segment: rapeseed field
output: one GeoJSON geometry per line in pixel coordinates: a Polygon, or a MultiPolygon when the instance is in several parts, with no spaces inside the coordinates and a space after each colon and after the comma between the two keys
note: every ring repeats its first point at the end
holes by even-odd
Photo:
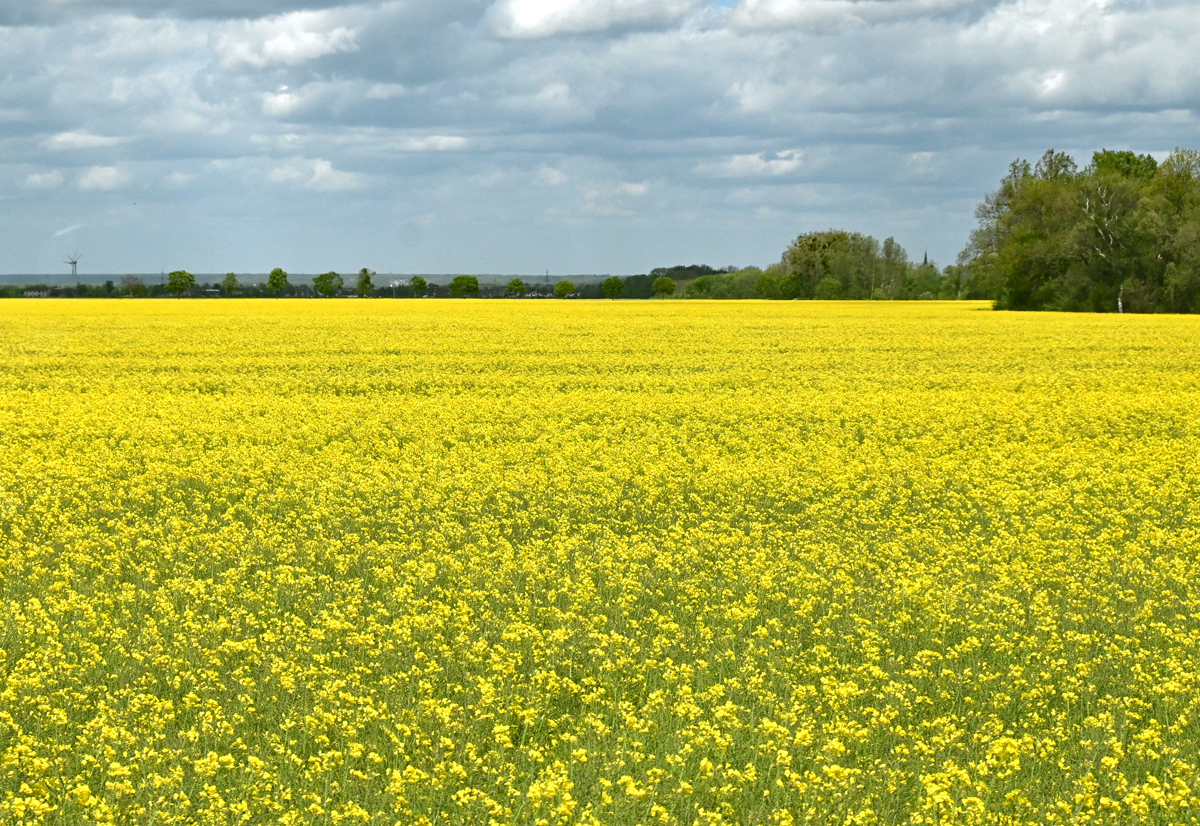
{"type": "Polygon", "coordinates": [[[1004,313],[967,303],[392,301],[24,301],[0,303],[0,822],[7,824],[892,824],[1195,824],[1200,822],[1200,318],[1004,313]]]}

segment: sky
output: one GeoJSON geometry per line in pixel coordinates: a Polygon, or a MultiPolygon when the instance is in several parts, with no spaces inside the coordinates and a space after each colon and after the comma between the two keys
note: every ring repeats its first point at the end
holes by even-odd
{"type": "Polygon", "coordinates": [[[1084,165],[1096,148],[1130,149],[1163,157],[1177,146],[1200,149],[1200,2],[1114,0],[414,0],[337,4],[310,0],[0,0],[0,273],[70,273],[65,257],[78,253],[80,281],[90,273],[322,271],[400,273],[639,273],[676,264],[767,266],[801,233],[834,227],[897,240],[915,257],[950,265],[975,224],[973,210],[1017,157],[1035,160],[1049,147],[1070,152],[1084,165]]]}

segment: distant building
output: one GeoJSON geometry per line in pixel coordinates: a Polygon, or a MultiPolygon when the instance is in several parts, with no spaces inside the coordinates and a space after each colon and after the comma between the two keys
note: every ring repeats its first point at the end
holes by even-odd
{"type": "Polygon", "coordinates": [[[25,289],[23,295],[27,298],[46,298],[50,296],[50,292],[48,288],[37,287],[39,288],[35,288],[25,289]]]}

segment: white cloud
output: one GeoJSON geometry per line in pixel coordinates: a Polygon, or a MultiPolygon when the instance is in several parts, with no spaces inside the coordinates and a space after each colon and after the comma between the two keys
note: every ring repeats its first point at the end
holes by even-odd
{"type": "Polygon", "coordinates": [[[179,171],[174,171],[163,177],[163,183],[167,186],[173,188],[182,188],[188,185],[195,179],[195,175],[179,171]]]}
{"type": "Polygon", "coordinates": [[[407,91],[404,85],[397,83],[374,83],[368,89],[365,96],[368,100],[387,100],[403,96],[407,91]]]}
{"type": "Polygon", "coordinates": [[[616,185],[606,184],[581,187],[579,191],[582,197],[580,212],[585,215],[607,218],[634,215],[627,203],[627,198],[644,196],[649,190],[648,184],[638,182],[622,182],[616,185]]]}
{"type": "Polygon", "coordinates": [[[259,69],[274,65],[293,66],[339,52],[349,52],[358,50],[357,28],[344,25],[344,19],[333,11],[310,12],[302,11],[228,25],[225,30],[214,35],[212,48],[219,58],[221,66],[226,69],[233,69],[243,65],[259,69]]]}
{"type": "Polygon", "coordinates": [[[401,139],[394,144],[399,150],[411,152],[448,151],[465,149],[469,142],[465,137],[445,135],[433,135],[425,137],[401,139]]]}
{"type": "Polygon", "coordinates": [[[66,150],[110,147],[127,142],[128,138],[94,135],[84,130],[59,133],[43,141],[42,145],[46,148],[56,150],[66,150]]]}
{"type": "Polygon", "coordinates": [[[93,166],[82,175],[79,181],[79,188],[85,190],[107,191],[117,189],[129,182],[130,178],[129,174],[114,166],[93,166]]]}
{"type": "Polygon", "coordinates": [[[704,164],[699,167],[700,171],[724,177],[773,176],[786,174],[797,170],[802,164],[802,150],[794,149],[777,152],[769,159],[764,152],[735,155],[725,162],[718,164],[704,164]]]}
{"type": "Polygon", "coordinates": [[[756,29],[797,28],[811,32],[830,33],[861,26],[951,14],[976,5],[977,0],[740,0],[730,16],[730,23],[739,29],[756,29]]]}
{"type": "Polygon", "coordinates": [[[347,172],[334,169],[331,162],[317,159],[313,165],[313,174],[311,180],[305,185],[312,189],[328,191],[355,189],[361,188],[363,184],[362,176],[355,173],[347,172]]]}
{"type": "Polygon", "coordinates": [[[25,183],[26,187],[32,189],[51,189],[56,188],[62,184],[64,180],[63,175],[57,169],[52,171],[43,173],[32,173],[27,176],[25,183]]]}
{"type": "Polygon", "coordinates": [[[267,176],[270,181],[278,183],[289,183],[299,185],[309,189],[320,191],[341,191],[359,189],[365,185],[362,175],[355,173],[334,169],[331,161],[320,159],[293,158],[277,165],[267,176]]]}
{"type": "Polygon", "coordinates": [[[491,188],[503,185],[511,179],[511,174],[505,170],[498,168],[492,168],[469,178],[470,182],[480,187],[491,188]]]}
{"type": "Polygon", "coordinates": [[[539,169],[537,175],[538,182],[547,185],[556,186],[564,184],[569,180],[567,175],[558,169],[543,166],[539,169]]]}
{"type": "Polygon", "coordinates": [[[286,117],[301,108],[305,101],[302,97],[294,93],[286,91],[286,86],[284,91],[265,94],[263,98],[262,110],[264,114],[274,117],[286,117]]]}
{"type": "MultiPolygon", "coordinates": [[[[554,80],[544,84],[536,92],[516,91],[500,99],[499,104],[513,113],[532,116],[550,122],[590,121],[594,119],[597,101],[586,102],[577,95],[570,84],[562,80],[554,80]]],[[[523,82],[518,79],[513,85],[523,82]]]]}
{"type": "Polygon", "coordinates": [[[498,0],[487,12],[498,34],[505,37],[525,38],[589,32],[633,24],[659,24],[677,20],[701,5],[697,0],[498,0]]]}

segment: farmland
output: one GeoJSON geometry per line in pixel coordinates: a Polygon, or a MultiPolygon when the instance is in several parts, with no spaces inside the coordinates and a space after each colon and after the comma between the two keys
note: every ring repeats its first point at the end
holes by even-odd
{"type": "Polygon", "coordinates": [[[178,824],[895,824],[1200,823],[1200,319],[1172,316],[1006,314],[978,303],[347,301],[144,301],[6,301],[0,318],[0,823],[178,824]]]}

